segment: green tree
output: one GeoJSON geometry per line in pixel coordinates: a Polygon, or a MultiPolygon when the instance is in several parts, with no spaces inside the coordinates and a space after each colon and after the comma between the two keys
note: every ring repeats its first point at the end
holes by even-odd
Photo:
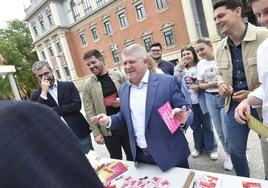
{"type": "MultiPolygon", "coordinates": [[[[31,67],[34,62],[38,60],[37,53],[33,51],[34,47],[30,33],[26,23],[18,20],[12,20],[7,23],[7,28],[0,30],[0,52],[6,60],[6,64],[15,65],[16,69],[16,78],[20,93],[22,98],[28,98],[33,89],[38,88],[38,83],[31,71],[31,67]]],[[[7,81],[2,78],[1,86],[0,91],[1,93],[5,93],[4,97],[12,96],[10,88],[2,88],[2,83],[5,87],[7,81]]],[[[0,97],[1,99],[1,94],[0,97]]]]}

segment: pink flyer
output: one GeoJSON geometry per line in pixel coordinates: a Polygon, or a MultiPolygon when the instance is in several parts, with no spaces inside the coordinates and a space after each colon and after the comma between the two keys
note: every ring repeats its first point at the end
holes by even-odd
{"type": "Polygon", "coordinates": [[[180,123],[179,120],[172,118],[171,119],[171,114],[172,110],[171,106],[169,102],[166,102],[165,104],[158,109],[158,111],[160,115],[164,121],[168,128],[172,134],[180,127],[180,123]]]}

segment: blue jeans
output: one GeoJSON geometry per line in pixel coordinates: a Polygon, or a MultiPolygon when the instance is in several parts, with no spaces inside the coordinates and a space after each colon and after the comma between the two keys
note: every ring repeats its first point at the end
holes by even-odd
{"type": "Polygon", "coordinates": [[[214,134],[211,119],[209,113],[203,114],[199,104],[192,104],[193,114],[193,121],[191,125],[190,126],[193,131],[194,144],[195,149],[200,152],[203,149],[205,149],[207,153],[209,153],[217,151],[217,145],[214,134]]]}
{"type": "Polygon", "coordinates": [[[230,153],[229,150],[229,145],[227,139],[226,126],[224,120],[225,112],[224,105],[225,101],[225,97],[221,96],[212,95],[205,93],[207,107],[212,120],[214,126],[218,135],[225,152],[228,154],[230,153]]]}
{"type": "Polygon", "coordinates": [[[92,144],[90,134],[89,136],[82,139],[78,138],[80,145],[84,153],[86,154],[90,151],[88,150],[94,150],[92,144]]]}
{"type": "MultiPolygon", "coordinates": [[[[231,102],[229,110],[225,116],[225,120],[227,133],[227,139],[229,143],[230,153],[230,154],[234,169],[235,169],[236,175],[240,176],[249,177],[250,175],[248,163],[246,156],[247,143],[249,131],[247,124],[242,125],[236,122],[234,118],[235,109],[238,105],[240,103],[235,102],[231,102]]],[[[256,117],[258,117],[256,111],[256,110],[251,109],[251,114],[256,117]]]]}

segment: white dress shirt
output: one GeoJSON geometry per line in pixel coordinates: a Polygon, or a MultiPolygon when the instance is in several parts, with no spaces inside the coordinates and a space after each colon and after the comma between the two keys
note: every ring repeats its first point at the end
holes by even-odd
{"type": "Polygon", "coordinates": [[[145,114],[146,104],[147,90],[149,75],[149,70],[147,70],[144,76],[138,86],[132,85],[134,84],[128,83],[131,85],[130,92],[130,98],[129,96],[130,102],[130,108],[132,121],[133,125],[134,133],[136,140],[137,146],[141,148],[147,148],[147,143],[145,137],[145,114]]]}
{"type": "MultiPolygon", "coordinates": [[[[55,80],[52,88],[49,87],[48,91],[49,93],[53,98],[57,104],[58,105],[59,105],[58,102],[58,96],[57,87],[58,85],[57,80],[55,80]]],[[[47,96],[43,96],[41,95],[39,96],[45,100],[47,100],[47,96]]],[[[68,125],[67,123],[61,115],[61,117],[62,121],[67,125],[68,125]]]]}
{"type": "Polygon", "coordinates": [[[257,67],[258,71],[259,81],[262,85],[261,85],[247,96],[254,96],[262,100],[262,109],[263,123],[268,126],[268,39],[267,39],[261,43],[258,49],[257,54],[257,67]]]}

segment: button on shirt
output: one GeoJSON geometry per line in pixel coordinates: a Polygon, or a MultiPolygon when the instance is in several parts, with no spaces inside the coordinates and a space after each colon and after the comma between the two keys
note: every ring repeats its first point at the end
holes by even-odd
{"type": "Polygon", "coordinates": [[[130,92],[130,98],[129,96],[130,102],[130,108],[132,121],[133,125],[134,133],[136,140],[137,146],[140,148],[147,148],[147,143],[145,137],[145,112],[146,104],[147,90],[149,75],[149,70],[147,70],[144,76],[138,86],[132,85],[134,84],[128,83],[131,85],[130,92]]]}
{"type": "MultiPolygon", "coordinates": [[[[58,105],[59,105],[58,102],[58,97],[57,86],[58,84],[56,79],[55,81],[52,88],[49,87],[48,91],[49,93],[58,105]]],[[[45,100],[47,100],[47,96],[43,96],[41,95],[39,96],[45,100]]],[[[67,123],[61,115],[61,117],[62,121],[67,125],[68,125],[67,123]]]]}
{"type": "Polygon", "coordinates": [[[231,40],[228,40],[228,42],[230,49],[232,61],[233,69],[233,86],[234,92],[236,92],[242,90],[246,90],[248,89],[247,84],[245,72],[243,63],[242,50],[242,45],[240,44],[237,46],[235,46],[231,40]]]}

